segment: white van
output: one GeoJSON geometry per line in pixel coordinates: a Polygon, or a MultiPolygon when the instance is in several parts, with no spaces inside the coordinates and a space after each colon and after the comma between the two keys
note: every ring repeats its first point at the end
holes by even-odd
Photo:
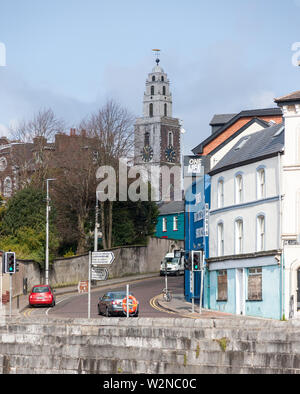
{"type": "Polygon", "coordinates": [[[167,270],[167,274],[171,275],[172,274],[177,276],[179,275],[183,275],[184,273],[184,256],[180,257],[176,257],[175,258],[174,253],[167,253],[161,263],[160,270],[160,275],[162,276],[166,274],[166,270],[167,270]]]}

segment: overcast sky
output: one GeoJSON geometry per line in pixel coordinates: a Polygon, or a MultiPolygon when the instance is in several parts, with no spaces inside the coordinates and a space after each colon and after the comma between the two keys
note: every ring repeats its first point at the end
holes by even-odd
{"type": "Polygon", "coordinates": [[[186,154],[210,134],[209,122],[215,113],[232,113],[251,108],[273,107],[275,97],[300,89],[300,69],[292,65],[292,45],[300,41],[300,0],[151,0],[0,0],[0,42],[6,46],[6,67],[0,67],[0,134],[6,135],[9,124],[33,115],[40,108],[51,107],[59,117],[64,118],[70,127],[75,126],[81,119],[101,105],[108,98],[114,98],[129,109],[137,117],[142,115],[142,102],[146,78],[155,63],[151,48],[161,48],[161,64],[170,79],[173,98],[173,116],[182,119],[186,130],[184,143],[186,154]]]}

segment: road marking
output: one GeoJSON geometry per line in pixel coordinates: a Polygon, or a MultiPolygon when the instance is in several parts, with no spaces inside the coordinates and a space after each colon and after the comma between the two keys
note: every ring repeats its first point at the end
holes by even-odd
{"type": "Polygon", "coordinates": [[[169,311],[158,306],[156,303],[157,299],[163,294],[159,294],[161,295],[158,295],[154,297],[150,300],[150,306],[154,309],[158,310],[158,311],[170,314],[177,314],[176,312],[170,311],[169,311]]]}

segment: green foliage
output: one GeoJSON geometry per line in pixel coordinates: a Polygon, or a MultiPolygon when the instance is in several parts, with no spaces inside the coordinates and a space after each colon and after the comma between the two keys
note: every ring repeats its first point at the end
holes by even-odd
{"type": "Polygon", "coordinates": [[[29,187],[17,192],[8,202],[2,223],[2,232],[7,235],[14,234],[22,227],[35,228],[45,228],[45,213],[46,209],[45,196],[45,192],[29,187]]]}
{"type": "Polygon", "coordinates": [[[142,202],[144,201],[133,202],[129,201],[123,202],[116,201],[113,205],[113,246],[122,246],[140,244],[138,245],[147,244],[147,238],[154,234],[158,215],[158,209],[155,203],[151,202],[142,202]]]}
{"type": "MultiPolygon", "coordinates": [[[[7,251],[11,250],[16,252],[17,258],[33,260],[43,265],[45,258],[45,246],[46,242],[45,225],[46,208],[45,195],[42,191],[32,188],[26,188],[16,193],[9,201],[6,208],[1,217],[0,211],[1,227],[0,249],[7,251]]],[[[49,260],[51,261],[55,256],[55,252],[58,246],[58,239],[51,221],[53,215],[50,215],[49,236],[49,260]]]]}

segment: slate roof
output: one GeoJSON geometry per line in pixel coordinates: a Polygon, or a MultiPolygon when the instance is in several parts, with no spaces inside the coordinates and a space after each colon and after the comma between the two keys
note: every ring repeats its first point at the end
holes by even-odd
{"type": "Polygon", "coordinates": [[[276,99],[275,100],[276,103],[291,102],[295,101],[299,101],[300,99],[300,91],[295,91],[297,92],[294,92],[285,96],[280,97],[276,99]]]}
{"type": "Polygon", "coordinates": [[[274,156],[280,152],[282,152],[284,147],[284,125],[281,123],[264,129],[255,133],[242,137],[224,157],[220,160],[209,174],[209,175],[213,175],[223,171],[263,159],[274,156]]]}
{"type": "Polygon", "coordinates": [[[242,111],[236,115],[232,118],[225,124],[219,129],[211,135],[192,150],[192,151],[195,155],[200,154],[202,154],[203,150],[204,145],[205,146],[212,141],[224,131],[238,120],[241,118],[246,117],[258,117],[267,116],[282,115],[282,111],[280,107],[276,107],[272,108],[260,109],[242,111]]]}
{"type": "Polygon", "coordinates": [[[184,212],[184,201],[170,201],[172,202],[164,203],[159,206],[159,215],[166,215],[184,212]]]}
{"type": "Polygon", "coordinates": [[[232,119],[237,114],[215,114],[212,119],[210,123],[210,125],[222,125],[226,123],[232,119]]]}

